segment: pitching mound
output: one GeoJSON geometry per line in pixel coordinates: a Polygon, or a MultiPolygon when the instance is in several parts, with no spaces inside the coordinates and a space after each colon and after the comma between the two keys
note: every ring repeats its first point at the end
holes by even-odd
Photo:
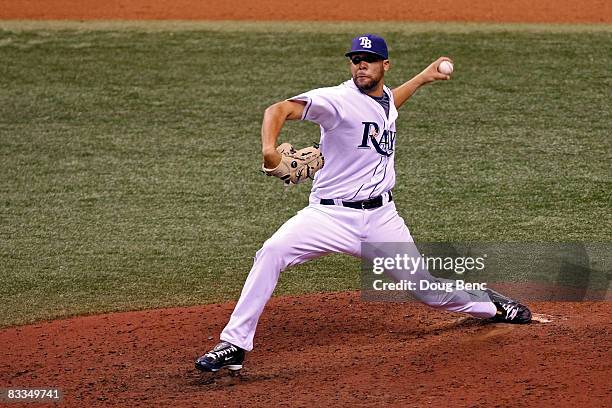
{"type": "Polygon", "coordinates": [[[173,407],[208,406],[253,406],[276,405],[299,406],[346,405],[447,406],[551,406],[612,406],[609,377],[612,370],[612,308],[609,302],[531,304],[540,321],[529,325],[485,324],[478,320],[434,310],[417,303],[361,303],[358,292],[273,298],[261,319],[254,351],[248,354],[240,376],[232,378],[227,371],[211,374],[196,372],[193,360],[212,346],[231,313],[234,304],[227,304],[92,316],[6,329],[0,332],[0,383],[7,387],[60,387],[68,406],[173,407]]]}

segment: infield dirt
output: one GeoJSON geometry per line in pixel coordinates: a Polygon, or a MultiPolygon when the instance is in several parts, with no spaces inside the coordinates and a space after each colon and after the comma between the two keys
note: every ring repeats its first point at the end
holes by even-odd
{"type": "MultiPolygon", "coordinates": [[[[193,367],[193,359],[213,345],[230,314],[234,303],[82,317],[0,330],[0,387],[60,387],[66,397],[62,406],[176,406],[315,406],[330,405],[423,407],[428,406],[554,406],[581,407],[612,406],[612,323],[610,302],[556,303],[539,302],[529,305],[548,322],[522,326],[486,324],[454,314],[439,312],[416,303],[390,304],[361,302],[356,292],[273,298],[260,321],[254,352],[247,356],[246,365],[239,377],[200,374],[193,367]]],[[[612,23],[612,3],[606,0],[548,1],[511,0],[490,6],[487,0],[398,1],[377,2],[375,14],[372,3],[362,0],[337,2],[332,6],[322,0],[308,2],[265,0],[251,3],[233,0],[221,2],[175,1],[80,0],[14,1],[0,0],[0,19],[88,19],[297,20],[378,20],[580,23],[612,23]]]]}
{"type": "Polygon", "coordinates": [[[245,367],[238,378],[225,373],[201,374],[192,367],[193,359],[214,343],[233,307],[231,303],[185,308],[122,313],[61,320],[0,331],[0,346],[3,352],[0,368],[2,385],[7,387],[56,386],[62,388],[68,406],[107,406],[128,407],[173,406],[177,407],[218,406],[391,406],[406,407],[441,406],[499,407],[522,406],[602,407],[611,405],[610,380],[612,349],[609,302],[557,303],[535,303],[530,305],[551,322],[526,325],[485,324],[478,320],[436,311],[416,303],[397,304],[361,302],[358,292],[272,298],[261,320],[256,338],[255,351],[247,355],[245,367]]]}
{"type": "Polygon", "coordinates": [[[213,1],[179,0],[170,1],[154,0],[48,0],[44,1],[22,0],[0,0],[0,19],[59,19],[88,20],[92,19],[157,20],[250,20],[263,21],[267,20],[358,21],[385,21],[389,20],[410,21],[510,22],[577,23],[612,23],[612,2],[605,0],[556,0],[542,1],[520,0],[493,1],[489,0],[417,0],[407,1],[397,0],[374,2],[366,0],[342,1],[313,0],[306,2],[291,0],[265,0],[251,1],[237,0],[213,1]]]}

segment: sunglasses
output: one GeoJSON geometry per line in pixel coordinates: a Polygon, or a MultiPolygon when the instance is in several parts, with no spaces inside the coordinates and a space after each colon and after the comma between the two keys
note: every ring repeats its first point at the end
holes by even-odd
{"type": "Polygon", "coordinates": [[[363,61],[369,63],[371,63],[383,60],[383,58],[373,54],[366,54],[362,55],[358,55],[349,57],[351,61],[354,65],[357,65],[363,61]]]}

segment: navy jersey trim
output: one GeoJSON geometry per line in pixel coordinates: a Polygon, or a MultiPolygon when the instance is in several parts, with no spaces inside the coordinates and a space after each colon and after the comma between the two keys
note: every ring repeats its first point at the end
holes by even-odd
{"type": "Polygon", "coordinates": [[[310,96],[308,99],[308,102],[305,109],[304,113],[302,117],[303,120],[306,120],[308,112],[312,104],[312,99],[310,96]]]}
{"type": "Polygon", "coordinates": [[[357,191],[349,200],[350,200],[354,199],[364,186],[365,184],[366,183],[362,184],[360,188],[357,191]]]}
{"type": "MultiPolygon", "coordinates": [[[[385,180],[387,166],[389,162],[389,161],[388,157],[387,160],[385,164],[383,176],[381,180],[375,185],[372,191],[369,195],[368,198],[371,198],[372,194],[376,191],[376,189],[380,183],[384,180],[385,180]]],[[[382,160],[382,157],[381,158],[382,160]]]]}
{"type": "MultiPolygon", "coordinates": [[[[371,178],[374,177],[380,164],[381,164],[384,157],[382,156],[381,155],[379,162],[376,166],[371,177],[371,178]]],[[[357,191],[351,198],[350,200],[354,199],[361,190],[364,187],[365,183],[361,185],[361,186],[357,191]]]]}

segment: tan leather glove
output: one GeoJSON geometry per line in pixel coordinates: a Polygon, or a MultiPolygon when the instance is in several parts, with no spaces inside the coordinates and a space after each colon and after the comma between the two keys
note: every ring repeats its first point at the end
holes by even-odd
{"type": "Polygon", "coordinates": [[[277,147],[277,151],[281,154],[281,161],[277,167],[273,169],[267,169],[262,164],[262,171],[269,176],[274,176],[279,178],[287,184],[297,184],[313,178],[315,174],[324,164],[324,159],[317,144],[296,151],[292,145],[288,143],[283,143],[277,147]]]}

